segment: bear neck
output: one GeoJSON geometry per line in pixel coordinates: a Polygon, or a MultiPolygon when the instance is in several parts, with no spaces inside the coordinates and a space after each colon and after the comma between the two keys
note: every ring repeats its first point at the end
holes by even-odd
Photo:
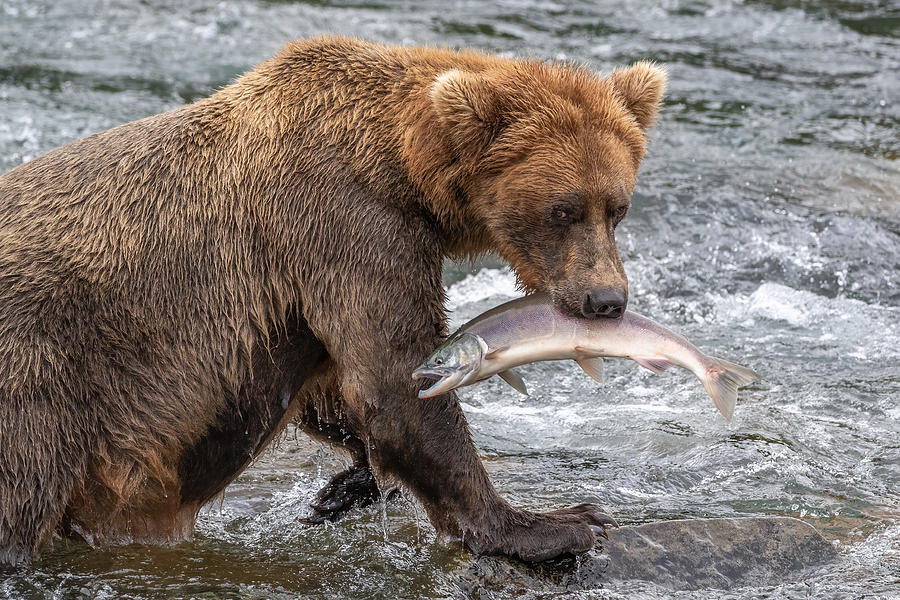
{"type": "MultiPolygon", "coordinates": [[[[313,39],[292,43],[271,59],[218,94],[233,110],[251,113],[255,137],[271,140],[291,140],[278,152],[287,172],[296,167],[326,183],[347,177],[364,190],[365,201],[420,216],[433,231],[445,256],[460,258],[496,251],[484,221],[469,200],[472,175],[450,148],[429,96],[430,87],[440,74],[452,68],[481,66],[487,57],[430,48],[422,52],[338,37],[313,39]]],[[[262,172],[271,177],[271,164],[264,164],[262,172]]]]}

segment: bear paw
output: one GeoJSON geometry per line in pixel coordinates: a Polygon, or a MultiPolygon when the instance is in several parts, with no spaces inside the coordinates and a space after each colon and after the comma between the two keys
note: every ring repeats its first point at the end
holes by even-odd
{"type": "Polygon", "coordinates": [[[371,504],[381,496],[373,474],[369,467],[365,465],[356,465],[334,476],[318,493],[315,502],[311,505],[312,513],[301,520],[310,524],[319,524],[329,521],[335,521],[356,506],[363,507],[371,504]]]}
{"type": "Polygon", "coordinates": [[[543,513],[535,513],[524,511],[516,511],[507,522],[503,538],[480,543],[476,538],[468,542],[472,550],[481,554],[503,554],[516,557],[529,562],[543,561],[566,555],[578,554],[588,551],[604,539],[608,539],[606,528],[610,526],[618,527],[617,521],[592,504],[580,504],[569,508],[543,513]]]}

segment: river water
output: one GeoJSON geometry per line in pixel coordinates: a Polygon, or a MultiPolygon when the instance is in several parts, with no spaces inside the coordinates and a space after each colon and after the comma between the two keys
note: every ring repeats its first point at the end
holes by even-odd
{"type": "MultiPolygon", "coordinates": [[[[839,548],[840,560],[781,586],[673,594],[648,582],[570,592],[565,597],[592,598],[830,598],[900,598],[900,111],[900,8],[892,1],[805,0],[568,2],[543,0],[394,2],[363,0],[343,2],[225,1],[0,0],[0,173],[71,140],[203,97],[274,52],[289,39],[331,31],[383,41],[477,47],[502,53],[583,62],[600,71],[647,57],[668,65],[671,85],[633,197],[633,209],[617,232],[631,286],[632,307],[683,333],[708,352],[754,367],[765,379],[742,392],[732,425],[724,422],[691,374],[681,371],[655,376],[626,361],[607,361],[607,381],[599,386],[568,361],[522,368],[532,394],[526,399],[496,379],[465,389],[459,396],[496,487],[513,503],[537,510],[586,501],[599,503],[624,523],[691,517],[785,515],[806,519],[839,548]]],[[[457,573],[472,559],[456,545],[437,540],[420,506],[406,498],[358,511],[335,525],[310,528],[298,522],[316,491],[344,463],[329,450],[291,432],[228,489],[223,500],[202,513],[193,542],[165,548],[132,547],[96,550],[58,542],[33,570],[3,574],[0,598],[142,598],[449,597],[458,594],[457,573]]],[[[483,268],[448,264],[447,281],[454,325],[518,294],[511,274],[499,264],[483,268]]],[[[524,592],[500,581],[482,590],[482,597],[511,598],[524,592]]]]}

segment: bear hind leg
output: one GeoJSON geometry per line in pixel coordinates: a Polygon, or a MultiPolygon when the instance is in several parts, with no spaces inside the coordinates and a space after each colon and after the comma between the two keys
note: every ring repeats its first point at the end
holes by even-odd
{"type": "MultiPolygon", "coordinates": [[[[46,413],[17,409],[11,414],[3,408],[15,408],[23,405],[0,397],[0,446],[2,454],[0,461],[0,566],[30,564],[60,525],[66,505],[85,468],[87,452],[84,444],[78,442],[77,429],[61,422],[49,406],[46,413]]],[[[32,402],[32,406],[40,406],[41,402],[32,402]]]]}

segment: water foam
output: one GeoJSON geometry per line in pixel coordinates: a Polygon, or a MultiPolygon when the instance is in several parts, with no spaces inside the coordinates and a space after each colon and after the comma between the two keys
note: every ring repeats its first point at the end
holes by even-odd
{"type": "Polygon", "coordinates": [[[717,321],[725,323],[738,321],[753,324],[754,317],[785,322],[793,326],[810,326],[825,319],[841,321],[857,320],[871,308],[877,311],[880,307],[873,307],[859,300],[843,297],[829,298],[804,290],[795,289],[779,283],[764,282],[752,294],[718,297],[714,297],[715,317],[717,321]]]}
{"type": "Polygon", "coordinates": [[[498,303],[522,295],[522,292],[518,289],[515,276],[508,267],[497,269],[483,269],[472,275],[468,275],[460,281],[450,286],[447,292],[447,307],[451,310],[456,310],[467,305],[493,298],[498,299],[498,303]]]}

